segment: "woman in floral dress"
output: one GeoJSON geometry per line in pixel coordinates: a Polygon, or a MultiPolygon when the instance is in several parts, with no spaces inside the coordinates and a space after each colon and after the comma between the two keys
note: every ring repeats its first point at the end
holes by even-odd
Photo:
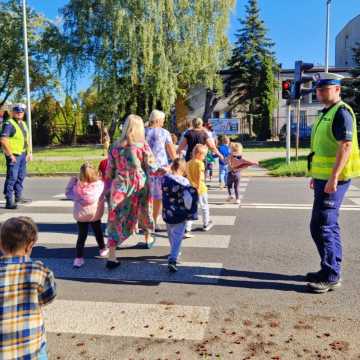
{"type": "Polygon", "coordinates": [[[117,267],[120,263],[116,257],[116,247],[127,239],[134,233],[138,221],[139,226],[145,230],[145,238],[148,248],[152,247],[155,240],[151,234],[154,226],[152,218],[152,206],[149,189],[149,180],[150,174],[155,175],[164,174],[163,170],[158,168],[150,148],[145,141],[143,118],[135,115],[129,115],[125,122],[122,137],[114,145],[109,153],[106,176],[112,183],[110,193],[110,204],[108,222],[108,235],[109,257],[106,267],[110,269],[117,267]]]}

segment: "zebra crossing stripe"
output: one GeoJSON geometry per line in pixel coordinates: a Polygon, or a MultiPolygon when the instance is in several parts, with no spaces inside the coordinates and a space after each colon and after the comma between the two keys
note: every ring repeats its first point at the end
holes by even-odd
{"type": "MultiPolygon", "coordinates": [[[[228,248],[230,243],[231,237],[230,235],[216,235],[202,234],[195,231],[193,233],[194,237],[192,238],[184,239],[182,243],[182,247],[197,248],[228,248]]],[[[70,245],[75,246],[77,238],[77,233],[60,233],[55,231],[53,232],[40,232],[38,242],[37,240],[36,246],[47,245],[70,245]]],[[[137,235],[132,237],[122,244],[120,248],[125,248],[134,247],[139,243],[144,241],[143,236],[137,235]]],[[[169,242],[166,231],[160,235],[156,235],[156,247],[169,247],[169,242]]],[[[94,236],[89,235],[85,245],[95,246],[97,245],[94,236]]]]}
{"type": "MultiPolygon", "coordinates": [[[[116,282],[154,282],[159,283],[163,282],[193,284],[216,284],[219,280],[223,267],[222,263],[188,262],[182,262],[178,264],[178,273],[169,273],[167,266],[167,260],[159,260],[155,256],[153,260],[149,255],[147,261],[134,259],[121,260],[121,265],[117,268],[110,271],[105,268],[105,259],[85,259],[85,265],[78,269],[72,268],[73,259],[52,257],[42,258],[34,258],[34,260],[40,260],[54,272],[55,277],[63,279],[68,279],[73,281],[86,279],[101,282],[105,281],[116,282]]],[[[121,254],[121,250],[117,253],[121,254]]]]}
{"type": "Polygon", "coordinates": [[[202,306],[193,306],[150,304],[122,303],[66,300],[57,300],[44,309],[45,321],[45,327],[48,332],[59,333],[68,333],[86,335],[130,337],[156,339],[191,340],[201,341],[204,337],[210,314],[210,307],[202,306]]]}
{"type": "MultiPolygon", "coordinates": [[[[72,213],[22,213],[16,212],[16,216],[30,216],[36,223],[41,224],[70,224],[75,222],[72,213]]],[[[229,226],[234,225],[236,220],[236,216],[222,216],[216,215],[211,217],[215,225],[225,225],[229,226]]],[[[11,214],[7,213],[0,215],[0,221],[2,222],[14,216],[11,214]]],[[[194,224],[201,224],[201,219],[194,221],[194,224]]],[[[163,220],[160,217],[159,223],[164,224],[163,220]]],[[[104,219],[106,219],[106,215],[104,215],[104,219]]]]}

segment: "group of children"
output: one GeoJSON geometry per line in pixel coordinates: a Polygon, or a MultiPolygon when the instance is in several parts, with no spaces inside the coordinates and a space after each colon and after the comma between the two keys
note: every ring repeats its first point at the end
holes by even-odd
{"type": "MultiPolygon", "coordinates": [[[[40,262],[31,260],[30,256],[38,236],[37,227],[31,219],[26,217],[17,217],[8,220],[2,224],[0,232],[0,248],[2,255],[0,259],[0,300],[2,305],[0,317],[1,322],[0,347],[1,359],[47,359],[47,355],[44,324],[41,307],[52,301],[56,295],[56,286],[53,273],[40,262]]],[[[162,186],[163,218],[166,224],[170,245],[170,253],[168,259],[168,268],[170,272],[176,272],[183,237],[191,237],[192,222],[197,219],[198,207],[201,211],[204,232],[210,230],[214,223],[210,220],[207,187],[205,181],[205,161],[208,151],[207,146],[199,144],[194,147],[192,159],[188,162],[179,158],[171,162],[170,171],[163,177],[162,186]]],[[[70,179],[66,189],[66,196],[74,201],[73,214],[79,229],[74,267],[84,266],[84,248],[89,226],[93,229],[101,257],[105,257],[109,254],[104,241],[101,219],[103,215],[107,192],[110,185],[103,176],[107,165],[105,159],[98,169],[87,163],[81,166],[79,177],[70,179]]],[[[219,177],[222,186],[227,183],[230,200],[234,188],[236,201],[239,200],[240,169],[256,164],[242,159],[242,148],[240,144],[230,144],[228,137],[222,137],[219,150],[223,157],[220,161],[219,177]]]]}

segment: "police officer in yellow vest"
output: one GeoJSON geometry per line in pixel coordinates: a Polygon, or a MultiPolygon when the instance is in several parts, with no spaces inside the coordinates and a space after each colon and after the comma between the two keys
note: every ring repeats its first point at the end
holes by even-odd
{"type": "Polygon", "coordinates": [[[360,176],[360,159],[357,132],[356,118],[352,108],[341,100],[341,76],[329,73],[317,74],[316,92],[318,100],[325,105],[313,127],[311,141],[311,153],[309,157],[309,167],[311,179],[310,187],[314,190],[314,202],[310,227],[312,236],[321,259],[321,268],[319,272],[306,274],[309,289],[313,292],[324,293],[335,289],[341,286],[341,276],[342,246],[338,221],[341,204],[348,189],[352,178],[360,176]]]}
{"type": "Polygon", "coordinates": [[[26,162],[31,159],[31,155],[29,152],[29,139],[27,126],[24,120],[24,116],[26,108],[24,104],[17,104],[12,107],[12,117],[6,120],[3,125],[0,137],[1,144],[6,160],[7,172],[4,187],[4,193],[6,200],[6,209],[16,209],[18,203],[25,203],[30,201],[23,198],[23,183],[26,176],[26,162]]]}

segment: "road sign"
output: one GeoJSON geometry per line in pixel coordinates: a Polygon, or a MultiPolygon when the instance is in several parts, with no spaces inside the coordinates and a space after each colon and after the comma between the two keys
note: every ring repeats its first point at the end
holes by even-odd
{"type": "Polygon", "coordinates": [[[236,135],[240,133],[240,123],[239,119],[235,118],[228,119],[226,118],[212,118],[209,120],[212,126],[213,130],[216,135],[236,135]]]}

